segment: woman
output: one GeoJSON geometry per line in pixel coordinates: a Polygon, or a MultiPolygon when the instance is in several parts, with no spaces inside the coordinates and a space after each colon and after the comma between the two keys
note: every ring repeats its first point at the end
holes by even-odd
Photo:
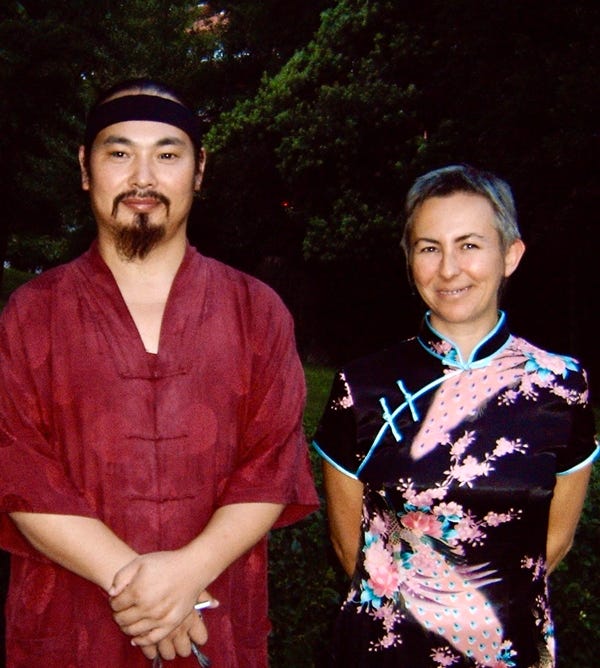
{"type": "Polygon", "coordinates": [[[407,197],[407,218],[402,242],[413,283],[428,308],[418,335],[394,347],[350,363],[337,374],[327,408],[316,433],[315,446],[324,459],[324,479],[332,541],[338,557],[352,581],[336,626],[332,666],[409,668],[552,668],[556,663],[546,578],[570,549],[584,500],[596,447],[586,376],[576,360],[547,352],[509,333],[505,314],[497,308],[503,282],[516,270],[524,252],[510,187],[496,176],[465,166],[450,166],[426,174],[416,180],[407,197]]]}

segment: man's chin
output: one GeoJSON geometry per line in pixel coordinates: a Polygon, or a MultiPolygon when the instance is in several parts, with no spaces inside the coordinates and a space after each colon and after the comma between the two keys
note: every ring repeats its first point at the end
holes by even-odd
{"type": "Polygon", "coordinates": [[[164,225],[159,225],[155,226],[149,226],[142,228],[138,226],[121,227],[116,234],[116,249],[120,256],[129,261],[138,259],[143,260],[155,247],[159,245],[165,235],[165,229],[164,225]]]}

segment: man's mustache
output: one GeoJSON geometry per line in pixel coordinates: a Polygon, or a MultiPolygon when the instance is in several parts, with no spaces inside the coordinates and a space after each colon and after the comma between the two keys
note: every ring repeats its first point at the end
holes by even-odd
{"type": "Polygon", "coordinates": [[[143,191],[131,190],[126,192],[121,193],[113,199],[112,217],[116,217],[118,206],[123,200],[128,198],[149,199],[154,199],[164,204],[168,212],[170,205],[170,199],[158,191],[150,190],[143,191]]]}

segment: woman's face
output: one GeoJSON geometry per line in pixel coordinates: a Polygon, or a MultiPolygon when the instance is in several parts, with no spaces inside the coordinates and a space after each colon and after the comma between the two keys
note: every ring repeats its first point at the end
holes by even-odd
{"type": "Polygon", "coordinates": [[[471,334],[486,335],[497,323],[498,295],[503,279],[515,271],[525,247],[519,239],[507,249],[503,248],[500,235],[494,223],[494,209],[485,197],[472,193],[457,192],[447,196],[427,198],[418,208],[414,216],[410,250],[410,267],[417,290],[431,311],[431,324],[443,334],[450,335],[467,325],[471,334]]]}

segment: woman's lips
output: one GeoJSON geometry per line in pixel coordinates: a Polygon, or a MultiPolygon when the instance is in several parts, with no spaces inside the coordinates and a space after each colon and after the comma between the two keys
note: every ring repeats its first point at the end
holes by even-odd
{"type": "Polygon", "coordinates": [[[438,293],[443,296],[449,296],[447,297],[457,296],[466,293],[470,289],[468,286],[463,288],[449,289],[442,289],[438,290],[438,293]]]}

